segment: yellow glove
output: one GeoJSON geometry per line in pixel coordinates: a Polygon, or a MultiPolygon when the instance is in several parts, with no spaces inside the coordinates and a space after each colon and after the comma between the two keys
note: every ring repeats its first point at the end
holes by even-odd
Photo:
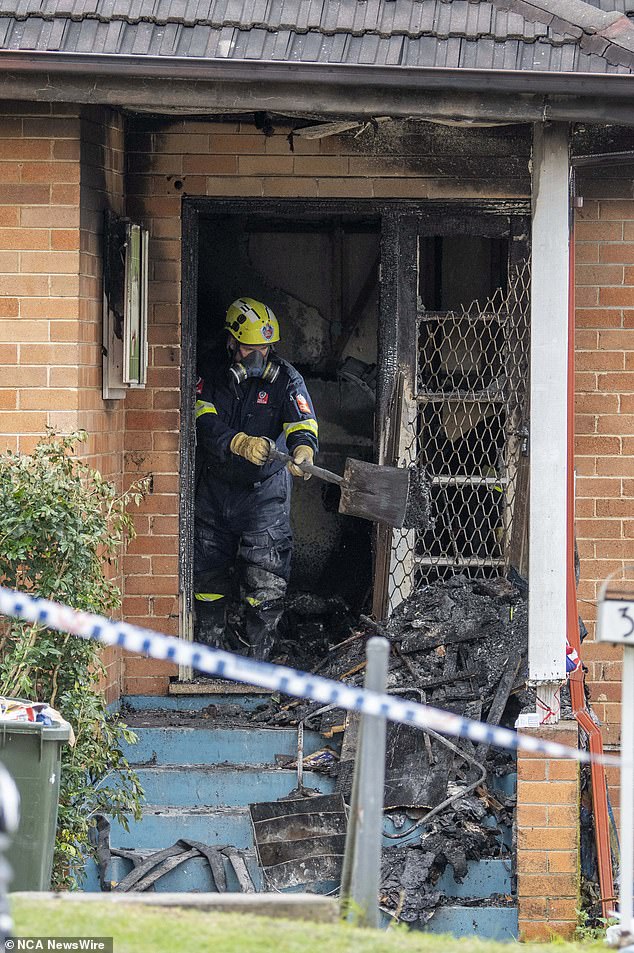
{"type": "Polygon", "coordinates": [[[291,474],[296,477],[303,477],[304,481],[310,479],[311,474],[305,472],[299,468],[299,464],[307,463],[312,464],[314,459],[314,450],[310,447],[306,445],[299,445],[293,452],[293,462],[287,465],[291,474]]]}
{"type": "Polygon", "coordinates": [[[238,432],[232,439],[230,443],[230,450],[235,454],[241,456],[249,462],[257,466],[262,466],[267,462],[270,450],[270,443],[268,439],[263,437],[250,436],[243,432],[238,432]]]}

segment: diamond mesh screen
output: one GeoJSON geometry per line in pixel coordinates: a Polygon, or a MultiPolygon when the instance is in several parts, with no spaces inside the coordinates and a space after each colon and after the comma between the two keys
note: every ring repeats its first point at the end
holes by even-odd
{"type": "Polygon", "coordinates": [[[403,425],[400,440],[400,463],[422,467],[431,479],[435,527],[429,531],[395,530],[392,539],[389,595],[390,611],[419,586],[456,573],[478,576],[497,575],[508,563],[518,485],[518,467],[527,447],[530,287],[529,263],[510,268],[507,292],[498,291],[481,306],[477,301],[461,311],[436,312],[419,309],[418,320],[416,401],[403,425]]]}

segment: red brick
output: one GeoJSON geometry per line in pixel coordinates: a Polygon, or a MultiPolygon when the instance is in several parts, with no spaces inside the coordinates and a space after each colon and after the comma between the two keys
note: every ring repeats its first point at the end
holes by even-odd
{"type": "Polygon", "coordinates": [[[548,764],[548,770],[547,775],[550,780],[576,780],[578,776],[578,767],[577,763],[573,761],[563,760],[560,761],[552,760],[548,764]]]}
{"type": "Polygon", "coordinates": [[[21,184],[6,184],[0,191],[0,204],[5,205],[21,206],[26,205],[48,205],[50,200],[50,190],[48,186],[43,185],[21,184]]]}
{"type": "Polygon", "coordinates": [[[179,559],[177,555],[169,556],[160,556],[154,555],[152,558],[152,572],[159,575],[166,574],[175,574],[178,572],[179,564],[179,559]]]}
{"type": "Polygon", "coordinates": [[[622,311],[619,309],[602,309],[598,308],[582,309],[578,308],[575,312],[575,321],[576,327],[599,328],[607,327],[614,328],[618,328],[622,326],[622,311]]]}
{"type": "Polygon", "coordinates": [[[547,858],[547,868],[550,873],[576,873],[579,868],[579,857],[575,850],[564,851],[549,851],[546,856],[547,858]]]}
{"type": "Polygon", "coordinates": [[[611,437],[592,435],[575,436],[575,450],[578,455],[595,455],[618,454],[621,450],[621,443],[619,437],[611,437]]]}
{"type": "Polygon", "coordinates": [[[549,918],[556,921],[571,921],[576,928],[578,917],[576,900],[578,889],[578,885],[576,885],[576,889],[574,894],[567,898],[560,899],[556,897],[550,897],[548,900],[548,910],[549,918]]]}
{"type": "Polygon", "coordinates": [[[518,892],[520,896],[535,897],[576,897],[578,890],[577,876],[568,873],[556,874],[526,874],[521,875],[518,884],[518,892]]]}
{"type": "Polygon", "coordinates": [[[600,305],[617,306],[628,308],[634,307],[634,289],[627,287],[603,287],[598,290],[598,302],[600,305]]]}
{"type": "Polygon", "coordinates": [[[537,828],[519,828],[518,833],[518,851],[534,851],[565,850],[575,846],[576,836],[574,828],[557,827],[543,829],[537,828]]]}
{"type": "Polygon", "coordinates": [[[542,781],[546,779],[546,761],[523,758],[518,763],[518,779],[525,781],[542,781]]]}
{"type": "Polygon", "coordinates": [[[168,676],[162,677],[154,676],[156,677],[139,677],[125,678],[124,683],[124,693],[131,695],[166,695],[168,690],[169,680],[168,676]]]}
{"type": "Polygon", "coordinates": [[[621,702],[622,691],[620,682],[602,682],[598,683],[592,682],[587,682],[586,684],[589,691],[591,699],[598,702],[621,702]]]}
{"type": "Polygon", "coordinates": [[[518,780],[518,803],[521,801],[532,804],[549,804],[554,803],[563,804],[572,802],[576,796],[576,785],[571,782],[562,782],[554,783],[547,781],[526,781],[518,780]]]}
{"type": "Polygon", "coordinates": [[[634,201],[630,200],[607,200],[599,202],[599,218],[603,221],[618,221],[624,219],[634,220],[634,201]]]}
{"type": "Polygon", "coordinates": [[[128,553],[169,554],[177,553],[178,547],[178,542],[177,538],[170,536],[138,536],[128,544],[128,553]]]}
{"type": "Polygon", "coordinates": [[[178,533],[179,527],[178,517],[172,516],[167,516],[155,515],[151,517],[151,522],[152,532],[160,535],[164,534],[169,536],[173,536],[178,533]]]}
{"type": "Polygon", "coordinates": [[[21,178],[23,182],[44,183],[74,183],[79,181],[80,168],[77,162],[69,162],[55,161],[53,162],[23,162],[21,172],[21,178]]]}
{"type": "Polygon", "coordinates": [[[575,252],[576,264],[583,263],[597,263],[599,259],[599,254],[598,243],[585,242],[583,243],[577,243],[575,247],[575,252]]]}
{"type": "MultiPolygon", "coordinates": [[[[615,350],[634,351],[634,335],[626,330],[600,330],[598,333],[598,345],[601,350],[615,350]]],[[[632,290],[633,304],[634,307],[634,287],[632,290]]]]}
{"type": "Polygon", "coordinates": [[[620,393],[634,391],[634,373],[609,373],[603,374],[599,373],[597,377],[597,388],[603,391],[620,393]]]}
{"type": "Polygon", "coordinates": [[[602,434],[619,435],[634,435],[634,415],[620,414],[615,415],[603,414],[597,420],[598,433],[602,434]]]}
{"type": "Polygon", "coordinates": [[[518,901],[519,912],[520,918],[535,920],[546,917],[546,898],[542,897],[540,898],[519,896],[518,901]]]}
{"type": "Polygon", "coordinates": [[[138,656],[128,656],[125,661],[125,671],[128,678],[135,677],[146,678],[150,677],[163,676],[173,677],[178,675],[178,665],[164,660],[150,659],[138,656]]]}
{"type": "Polygon", "coordinates": [[[142,576],[128,575],[126,579],[125,590],[126,594],[176,594],[178,591],[178,579],[174,576],[142,576]]]}
{"type": "Polygon", "coordinates": [[[630,264],[634,263],[634,243],[622,242],[617,242],[613,243],[602,243],[599,247],[599,260],[602,262],[616,262],[630,264]]]}
{"type": "Polygon", "coordinates": [[[518,873],[548,873],[548,852],[541,850],[522,850],[518,852],[517,861],[517,867],[518,873]]]}
{"type": "Polygon", "coordinates": [[[19,311],[19,299],[15,297],[0,297],[0,317],[4,318],[13,317],[18,317],[19,311]]]}
{"type": "Polygon", "coordinates": [[[623,222],[581,221],[575,224],[575,243],[577,247],[580,242],[587,241],[619,241],[623,240],[634,239],[634,234],[631,236],[623,233],[623,222]]]}
{"type": "Polygon", "coordinates": [[[574,935],[577,925],[576,920],[572,922],[567,921],[561,922],[550,920],[547,922],[538,921],[520,920],[519,925],[520,940],[524,942],[534,941],[535,942],[546,942],[558,937],[564,939],[572,939],[574,935]]]}
{"type": "Polygon", "coordinates": [[[575,356],[575,362],[577,369],[581,370],[600,371],[611,371],[609,370],[622,371],[625,367],[625,361],[623,353],[617,352],[578,351],[575,356]]]}
{"type": "Polygon", "coordinates": [[[603,257],[603,248],[607,246],[599,246],[599,263],[578,264],[575,269],[575,279],[577,289],[582,286],[615,285],[620,285],[623,283],[624,271],[622,264],[606,264],[605,261],[618,261],[621,259],[607,259],[603,257]]]}

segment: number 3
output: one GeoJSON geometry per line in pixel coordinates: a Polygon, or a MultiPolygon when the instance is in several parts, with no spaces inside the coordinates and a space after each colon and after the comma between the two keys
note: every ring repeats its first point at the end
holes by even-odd
{"type": "Polygon", "coordinates": [[[634,632],[634,620],[629,614],[630,606],[624,606],[619,611],[621,616],[628,622],[630,627],[629,630],[622,635],[623,638],[629,638],[634,632]]]}

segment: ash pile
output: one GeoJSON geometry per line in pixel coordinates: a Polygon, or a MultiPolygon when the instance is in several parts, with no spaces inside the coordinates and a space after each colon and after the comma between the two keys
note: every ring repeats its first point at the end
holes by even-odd
{"type": "MultiPolygon", "coordinates": [[[[481,721],[512,728],[519,712],[535,698],[525,688],[527,670],[528,615],[525,591],[502,577],[477,581],[460,575],[416,590],[397,609],[384,627],[363,616],[351,625],[348,613],[337,611],[336,600],[327,600],[324,625],[315,613],[302,623],[301,612],[296,612],[295,630],[288,626],[285,634],[288,657],[297,668],[315,647],[321,654],[313,656],[312,672],[359,687],[363,682],[366,640],[377,633],[391,641],[388,692],[481,721]]],[[[515,771],[514,754],[463,739],[447,739],[434,733],[388,723],[386,778],[384,795],[385,833],[382,876],[382,907],[386,912],[411,925],[424,925],[444,898],[441,880],[447,868],[457,883],[465,877],[468,860],[511,856],[510,834],[516,799],[507,792],[504,776],[515,771]]],[[[336,787],[349,801],[358,719],[337,708],[281,697],[253,715],[258,721],[276,725],[303,724],[324,733],[327,742],[310,767],[336,776],[336,787]]],[[[499,904],[511,903],[510,897],[499,897],[499,904]]]]}

